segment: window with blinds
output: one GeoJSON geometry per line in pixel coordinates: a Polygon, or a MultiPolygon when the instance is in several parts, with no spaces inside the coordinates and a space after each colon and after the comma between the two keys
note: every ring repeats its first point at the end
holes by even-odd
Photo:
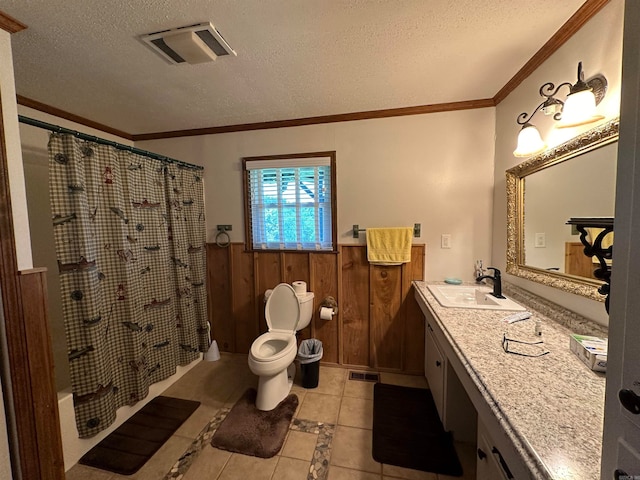
{"type": "Polygon", "coordinates": [[[245,158],[243,162],[245,173],[245,195],[247,236],[252,250],[301,250],[332,251],[336,248],[335,225],[335,152],[320,152],[295,155],[245,158]]]}

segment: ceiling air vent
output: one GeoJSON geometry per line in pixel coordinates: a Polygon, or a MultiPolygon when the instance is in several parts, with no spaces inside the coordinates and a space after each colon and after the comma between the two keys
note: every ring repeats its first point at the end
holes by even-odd
{"type": "Polygon", "coordinates": [[[237,56],[236,52],[232,49],[216,28],[209,22],[195,25],[157,32],[141,36],[140,38],[165,60],[172,64],[195,64],[213,61],[220,56],[232,55],[237,56]]]}

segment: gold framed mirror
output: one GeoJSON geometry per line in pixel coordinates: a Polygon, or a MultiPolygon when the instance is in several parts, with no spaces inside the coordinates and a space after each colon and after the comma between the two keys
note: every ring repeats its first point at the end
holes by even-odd
{"type": "Polygon", "coordinates": [[[506,171],[507,207],[507,273],[568,292],[604,302],[605,297],[596,291],[604,283],[590,276],[589,264],[593,260],[584,255],[577,232],[565,223],[572,217],[614,216],[615,190],[615,169],[617,161],[617,144],[619,129],[619,119],[615,119],[592,129],[558,146],[541,153],[506,171]]]}

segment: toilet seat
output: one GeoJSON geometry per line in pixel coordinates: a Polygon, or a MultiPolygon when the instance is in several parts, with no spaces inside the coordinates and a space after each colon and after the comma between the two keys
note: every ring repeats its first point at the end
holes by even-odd
{"type": "Polygon", "coordinates": [[[292,349],[296,349],[297,344],[295,335],[288,333],[272,332],[268,332],[261,335],[252,343],[250,353],[254,360],[260,362],[267,362],[274,361],[286,356],[292,349]]]}
{"type": "Polygon", "coordinates": [[[265,312],[265,317],[269,332],[285,332],[295,334],[297,325],[300,318],[300,302],[293,288],[289,284],[281,283],[274,288],[266,303],[265,312]]]}

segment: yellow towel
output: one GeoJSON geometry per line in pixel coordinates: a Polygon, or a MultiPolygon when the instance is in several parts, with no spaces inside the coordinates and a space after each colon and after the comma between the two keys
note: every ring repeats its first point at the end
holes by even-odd
{"type": "Polygon", "coordinates": [[[403,263],[410,263],[411,259],[411,251],[413,227],[398,227],[396,228],[367,228],[366,231],[368,261],[373,264],[384,265],[399,265],[403,263]]]}

